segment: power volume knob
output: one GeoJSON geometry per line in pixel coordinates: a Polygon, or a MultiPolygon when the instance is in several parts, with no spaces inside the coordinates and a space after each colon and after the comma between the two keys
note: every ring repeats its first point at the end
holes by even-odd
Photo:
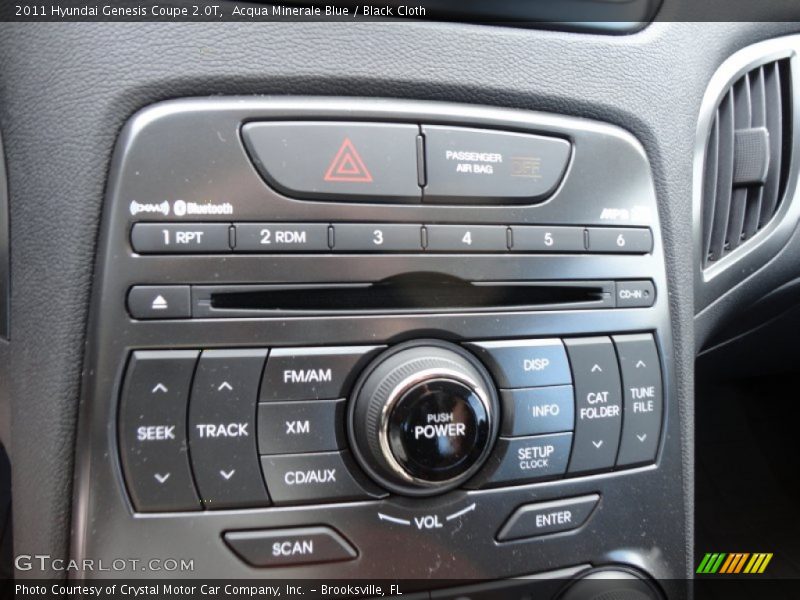
{"type": "Polygon", "coordinates": [[[350,408],[350,436],[355,455],[368,473],[386,488],[398,493],[417,496],[437,494],[457,486],[471,477],[485,460],[497,435],[498,423],[498,403],[496,390],[485,368],[473,357],[458,346],[436,341],[426,341],[398,346],[379,356],[365,372],[356,386],[350,408]]]}

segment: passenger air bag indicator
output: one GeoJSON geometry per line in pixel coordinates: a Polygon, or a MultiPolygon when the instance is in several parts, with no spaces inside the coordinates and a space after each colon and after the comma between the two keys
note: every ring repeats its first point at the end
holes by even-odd
{"type": "Polygon", "coordinates": [[[570,142],[558,138],[508,132],[466,128],[423,125],[422,129],[425,140],[425,152],[427,183],[423,191],[423,203],[532,203],[542,200],[552,193],[562,178],[571,152],[570,142]]]}

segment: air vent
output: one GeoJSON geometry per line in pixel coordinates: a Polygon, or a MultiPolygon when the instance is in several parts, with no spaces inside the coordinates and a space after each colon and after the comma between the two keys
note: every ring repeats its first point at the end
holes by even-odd
{"type": "Polygon", "coordinates": [[[769,223],[778,210],[785,192],[790,162],[791,142],[791,101],[790,84],[791,72],[788,58],[762,65],[746,73],[727,88],[716,111],[706,148],[702,196],[703,248],[703,267],[711,266],[744,244],[769,223]]]}

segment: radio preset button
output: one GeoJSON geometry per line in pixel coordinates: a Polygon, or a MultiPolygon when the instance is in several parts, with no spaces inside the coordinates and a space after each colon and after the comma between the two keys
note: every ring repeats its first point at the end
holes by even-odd
{"type": "Polygon", "coordinates": [[[492,341],[469,343],[468,347],[474,350],[487,364],[494,375],[500,388],[524,388],[544,386],[570,385],[572,381],[569,364],[563,344],[560,339],[537,339],[531,340],[492,341]]]}
{"type": "Polygon", "coordinates": [[[555,253],[566,252],[585,252],[585,229],[581,227],[557,227],[535,226],[512,226],[512,252],[551,252],[555,253]]]}
{"type": "Polygon", "coordinates": [[[613,468],[619,444],[622,421],[622,402],[619,369],[614,347],[610,339],[606,337],[568,339],[564,341],[567,349],[574,374],[576,407],[575,422],[575,438],[568,472],[594,471],[613,468]]]}
{"type": "Polygon", "coordinates": [[[572,436],[572,432],[538,436],[515,438],[501,438],[483,470],[467,484],[469,488],[513,484],[520,484],[558,477],[565,473],[569,459],[572,436]]]}
{"type": "Polygon", "coordinates": [[[158,253],[166,254],[171,253],[226,253],[231,251],[229,239],[230,224],[226,223],[135,223],[131,232],[131,243],[134,251],[141,254],[158,253]]]}
{"type": "Polygon", "coordinates": [[[261,403],[258,408],[258,430],[259,452],[263,454],[288,454],[331,451],[341,449],[344,444],[344,422],[345,400],[321,400],[315,401],[273,402],[261,403]]]}
{"type": "Polygon", "coordinates": [[[355,253],[370,252],[422,252],[422,224],[376,224],[354,223],[334,223],[333,227],[334,235],[334,251],[355,253]]]}
{"type": "Polygon", "coordinates": [[[447,126],[423,125],[422,130],[425,140],[425,155],[427,183],[423,191],[423,203],[532,203],[543,199],[552,193],[563,177],[571,150],[570,143],[562,139],[528,134],[447,126]]]}
{"type": "Polygon", "coordinates": [[[288,348],[273,349],[268,358],[262,381],[260,396],[260,402],[326,399],[337,399],[346,396],[353,379],[358,376],[360,369],[384,346],[356,346],[352,347],[288,348]]]}
{"type": "Polygon", "coordinates": [[[503,425],[500,435],[509,436],[526,436],[549,433],[572,431],[574,426],[574,395],[572,386],[552,386],[548,387],[508,390],[501,390],[501,399],[503,410],[503,425]]]}
{"type": "Polygon", "coordinates": [[[329,453],[261,456],[261,462],[265,480],[274,504],[279,505],[351,500],[376,499],[386,495],[357,473],[348,452],[327,452],[329,453]]]}
{"type": "Polygon", "coordinates": [[[130,361],[122,394],[119,422],[120,448],[122,463],[131,497],[136,510],[146,512],[189,510],[199,510],[200,506],[194,487],[188,459],[186,433],[187,403],[192,376],[198,355],[198,351],[135,351],[130,361]]]}
{"type": "Polygon", "coordinates": [[[483,252],[506,252],[508,248],[507,233],[509,229],[505,226],[481,225],[472,226],[468,225],[426,225],[427,242],[426,251],[433,252],[458,252],[462,253],[483,252]]]}
{"type": "Polygon", "coordinates": [[[259,381],[267,352],[266,350],[207,350],[202,353],[196,369],[189,408],[189,438],[194,475],[205,507],[209,509],[261,506],[269,504],[269,499],[264,487],[257,456],[255,422],[259,381]]]}
{"type": "Polygon", "coordinates": [[[253,567],[275,567],[336,562],[355,559],[358,554],[350,543],[337,532],[328,527],[305,527],[301,528],[226,532],[223,536],[226,543],[240,558],[253,567]]]}
{"type": "Polygon", "coordinates": [[[275,253],[312,252],[329,252],[328,233],[329,225],[325,223],[235,223],[235,252],[275,253]]]}
{"type": "Polygon", "coordinates": [[[617,466],[625,466],[651,462],[655,460],[660,434],[663,409],[663,394],[659,359],[652,334],[614,335],[613,340],[618,352],[623,383],[624,408],[625,414],[617,466]]]}
{"type": "Polygon", "coordinates": [[[645,254],[652,252],[653,242],[653,237],[650,229],[629,227],[625,228],[610,228],[588,227],[589,251],[603,253],[632,253],[645,254]]]}

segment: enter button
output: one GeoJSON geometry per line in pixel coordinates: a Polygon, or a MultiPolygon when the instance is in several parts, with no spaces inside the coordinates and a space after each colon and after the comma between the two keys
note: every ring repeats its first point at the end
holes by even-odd
{"type": "Polygon", "coordinates": [[[594,494],[580,497],[557,501],[525,505],[516,510],[499,532],[497,536],[498,541],[504,541],[527,538],[556,533],[577,529],[585,523],[594,510],[599,500],[599,495],[594,494]]]}

